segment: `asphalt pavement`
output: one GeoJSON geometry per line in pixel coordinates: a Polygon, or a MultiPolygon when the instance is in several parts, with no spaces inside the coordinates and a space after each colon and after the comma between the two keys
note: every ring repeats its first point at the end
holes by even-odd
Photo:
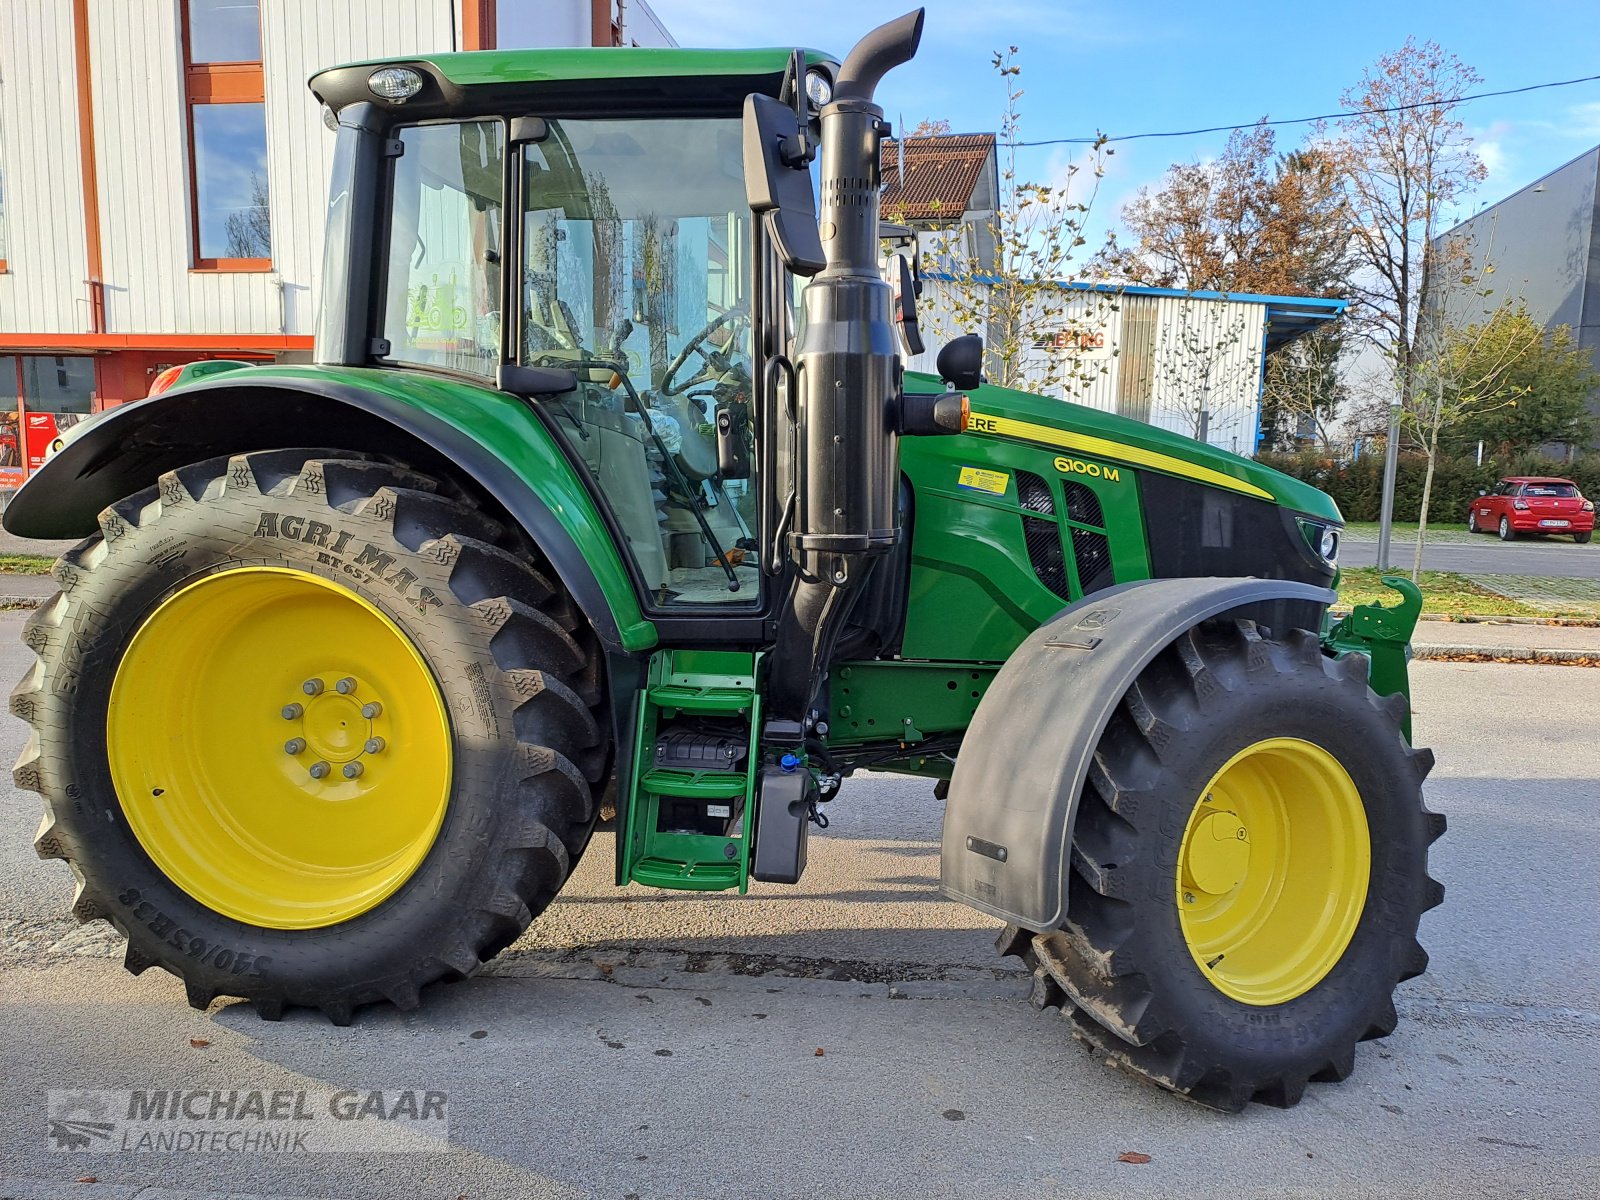
{"type": "MultiPolygon", "coordinates": [[[[1058,1015],[1029,1008],[1025,980],[990,950],[995,923],[936,894],[939,805],[925,782],[876,775],[847,781],[800,888],[755,885],[747,898],[613,888],[610,835],[598,836],[564,895],[521,941],[473,981],[430,989],[418,1014],[372,1007],[343,1030],[304,1010],[269,1024],[237,1001],[191,1011],[178,984],[159,970],[129,976],[109,927],[70,920],[71,872],[30,850],[40,808],[34,795],[0,789],[0,1197],[255,1195],[353,1197],[983,1197],[1590,1196],[1600,1193],[1600,945],[1600,796],[1591,743],[1530,714],[1597,711],[1600,669],[1418,662],[1414,668],[1418,734],[1439,756],[1427,793],[1452,824],[1433,857],[1448,898],[1423,921],[1432,969],[1400,989],[1398,1032],[1359,1049],[1356,1074],[1343,1085],[1313,1085],[1299,1108],[1219,1116],[1108,1069],[1074,1045],[1058,1015]],[[46,1088],[434,1088],[450,1093],[449,1151],[409,1155],[94,1154],[51,1151],[43,1122],[46,1088]]],[[[0,614],[0,676],[21,674],[20,616],[0,614]]],[[[15,753],[25,730],[8,716],[0,726],[0,753],[15,753]]]]}
{"type": "MultiPolygon", "coordinates": [[[[1600,544],[1578,545],[1569,538],[1529,539],[1505,543],[1490,535],[1483,535],[1472,544],[1429,542],[1424,551],[1423,569],[1470,574],[1519,575],[1600,580],[1600,544]]],[[[1376,565],[1377,542],[1346,538],[1339,549],[1340,565],[1350,567],[1370,567],[1376,565]]],[[[1414,541],[1400,538],[1391,544],[1390,567],[1409,573],[1414,555],[1414,541]]]]}

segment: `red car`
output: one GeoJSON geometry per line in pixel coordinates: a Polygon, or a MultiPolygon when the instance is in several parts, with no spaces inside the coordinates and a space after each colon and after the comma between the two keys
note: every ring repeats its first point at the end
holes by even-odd
{"type": "Polygon", "coordinates": [[[1502,479],[1492,491],[1481,494],[1469,509],[1468,526],[1471,532],[1496,532],[1502,540],[1510,541],[1520,534],[1570,534],[1578,544],[1591,541],[1595,523],[1595,502],[1583,497],[1576,484],[1566,479],[1551,477],[1512,477],[1502,479]]]}

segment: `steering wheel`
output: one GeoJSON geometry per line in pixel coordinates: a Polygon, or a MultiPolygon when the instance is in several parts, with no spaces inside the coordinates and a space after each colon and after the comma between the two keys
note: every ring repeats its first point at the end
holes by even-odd
{"type": "Polygon", "coordinates": [[[749,321],[743,309],[733,308],[715,318],[690,340],[673,360],[663,375],[659,392],[669,396],[676,395],[726,369],[724,364],[717,363],[718,352],[706,350],[704,344],[713,333],[734,321],[749,321]],[[674,386],[673,380],[692,354],[698,354],[703,361],[700,370],[691,377],[674,386]]]}

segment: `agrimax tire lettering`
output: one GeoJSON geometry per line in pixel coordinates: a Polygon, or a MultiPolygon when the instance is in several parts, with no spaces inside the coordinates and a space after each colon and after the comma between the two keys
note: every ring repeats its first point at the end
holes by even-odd
{"type": "Polygon", "coordinates": [[[352,562],[343,556],[357,537],[353,533],[301,515],[267,511],[260,514],[254,536],[265,539],[289,540],[318,548],[317,561],[340,571],[357,580],[383,583],[422,615],[444,603],[433,588],[425,586],[417,587],[414,594],[409,594],[419,577],[405,566],[386,574],[396,563],[395,555],[381,550],[369,542],[362,542],[352,562]]]}

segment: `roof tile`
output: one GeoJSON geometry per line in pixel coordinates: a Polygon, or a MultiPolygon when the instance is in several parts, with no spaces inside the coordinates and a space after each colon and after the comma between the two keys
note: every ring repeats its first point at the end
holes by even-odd
{"type": "Polygon", "coordinates": [[[996,141],[994,134],[938,135],[906,139],[904,149],[905,180],[900,179],[900,146],[896,139],[885,139],[880,148],[880,167],[884,183],[880,209],[888,219],[921,220],[961,217],[967,210],[986,164],[994,152],[996,141]]]}

